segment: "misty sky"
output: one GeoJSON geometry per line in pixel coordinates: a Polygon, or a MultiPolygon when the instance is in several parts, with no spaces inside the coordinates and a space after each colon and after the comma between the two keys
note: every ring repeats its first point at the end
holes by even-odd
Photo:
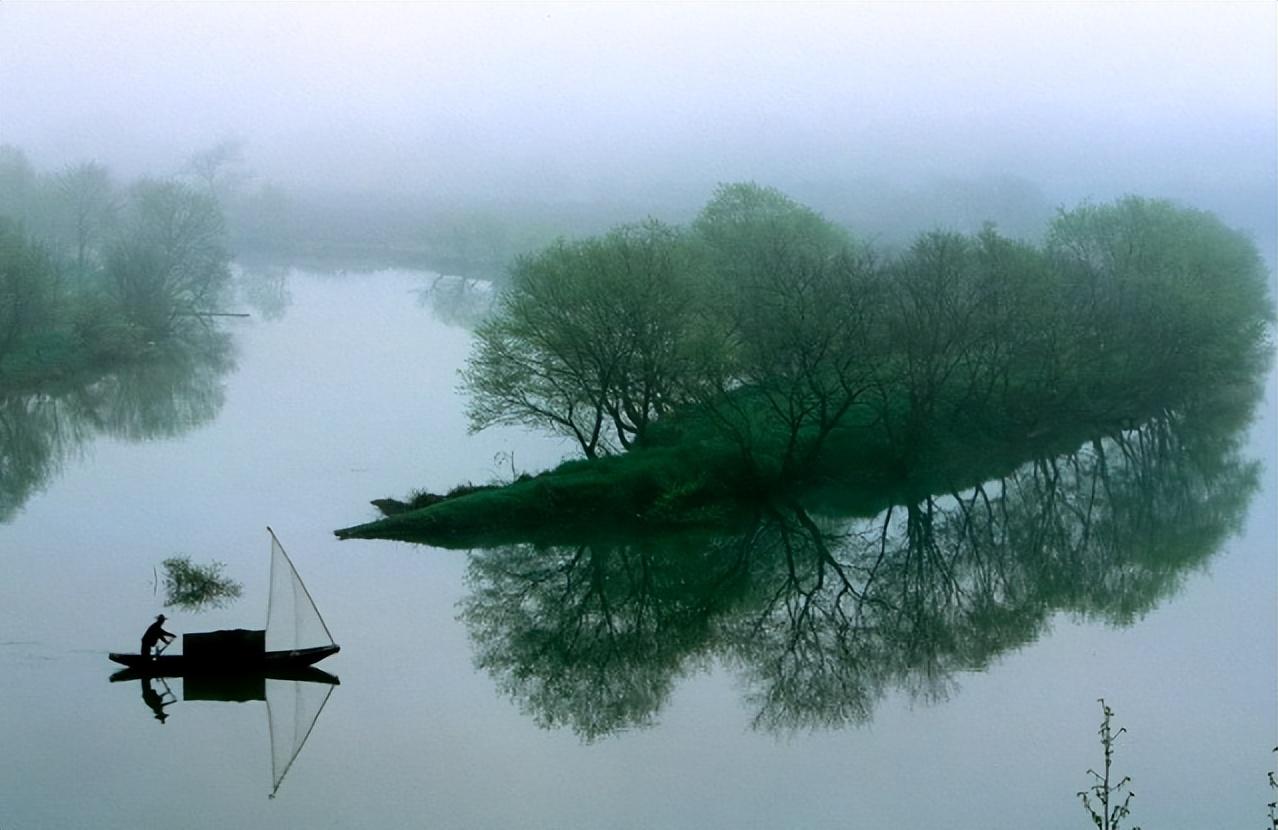
{"type": "Polygon", "coordinates": [[[516,193],[586,200],[610,192],[750,179],[776,184],[832,178],[1012,175],[1024,177],[1064,200],[1132,191],[1194,199],[1208,207],[1245,190],[1253,203],[1275,188],[1275,3],[1158,3],[590,4],[49,4],[0,1],[0,141],[20,145],[42,169],[93,157],[127,175],[173,172],[191,152],[228,136],[239,137],[257,176],[299,186],[447,193],[516,193]]]}

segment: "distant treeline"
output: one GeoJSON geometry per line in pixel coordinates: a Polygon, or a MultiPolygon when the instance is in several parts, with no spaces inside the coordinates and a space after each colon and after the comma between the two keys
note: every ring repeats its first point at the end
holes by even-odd
{"type": "MultiPolygon", "coordinates": [[[[538,197],[516,191],[489,196],[435,192],[426,187],[412,193],[326,190],[322,180],[303,188],[235,178],[220,188],[234,250],[242,259],[348,269],[398,267],[422,268],[451,275],[505,282],[514,261],[560,238],[582,238],[605,233],[611,227],[644,216],[682,225],[695,218],[714,182],[653,182],[640,189],[610,189],[603,185],[589,195],[554,193],[538,197]]],[[[821,181],[796,181],[786,187],[785,192],[884,252],[905,248],[922,231],[941,229],[976,234],[986,222],[996,224],[1001,233],[1014,239],[1041,242],[1060,200],[1026,179],[1011,175],[979,175],[964,177],[934,177],[910,184],[876,177],[834,177],[821,181]]],[[[1230,209],[1228,219],[1248,224],[1257,233],[1261,252],[1272,259],[1274,242],[1270,221],[1273,211],[1264,193],[1257,199],[1252,193],[1207,194],[1230,209]]]]}
{"type": "MultiPolygon", "coordinates": [[[[451,275],[505,282],[515,260],[562,238],[581,238],[600,234],[638,214],[675,222],[691,220],[704,198],[704,187],[653,187],[646,193],[613,194],[584,200],[561,194],[540,200],[513,192],[502,197],[452,197],[427,190],[412,195],[369,192],[324,192],[321,182],[309,190],[288,189],[272,184],[226,188],[223,197],[235,250],[242,258],[334,268],[416,267],[451,275]]],[[[810,183],[800,188],[836,222],[856,229],[886,246],[902,245],[921,228],[942,227],[966,231],[979,229],[984,221],[996,221],[1005,232],[1017,238],[1039,238],[1053,212],[1047,197],[1029,182],[1012,177],[970,179],[944,179],[911,188],[875,181],[810,183]]]]}
{"type": "Polygon", "coordinates": [[[148,347],[198,323],[201,314],[218,308],[230,278],[226,225],[215,193],[193,180],[145,179],[123,186],[101,163],[85,162],[54,172],[37,172],[21,151],[5,145],[0,148],[0,380],[7,389],[130,358],[148,347]]]}

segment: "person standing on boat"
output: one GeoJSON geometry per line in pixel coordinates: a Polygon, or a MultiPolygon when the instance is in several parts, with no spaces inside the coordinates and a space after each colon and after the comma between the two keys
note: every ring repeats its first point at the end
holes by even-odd
{"type": "Polygon", "coordinates": [[[146,630],[141,639],[141,656],[148,659],[152,657],[151,650],[161,640],[166,644],[175,639],[175,635],[164,630],[162,626],[166,618],[164,614],[158,614],[155,620],[146,630]]]}

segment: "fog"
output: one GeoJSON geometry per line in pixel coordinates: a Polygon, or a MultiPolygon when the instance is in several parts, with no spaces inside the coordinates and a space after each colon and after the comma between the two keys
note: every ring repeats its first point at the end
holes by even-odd
{"type": "Polygon", "coordinates": [[[1271,367],[1278,242],[1278,5],[1275,2],[0,3],[0,827],[1086,827],[1079,791],[1137,790],[1132,819],[1147,827],[1250,827],[1275,797],[1278,374],[1271,367]],[[206,663],[179,643],[163,662],[112,654],[130,668],[107,681],[107,654],[139,647],[138,635],[167,599],[172,632],[185,634],[261,623],[289,607],[268,572],[269,524],[293,555],[327,639],[216,655],[206,663]],[[339,653],[340,687],[275,679],[281,662],[339,653]],[[1108,700],[1122,733],[1111,787],[1108,700]]]}
{"type": "Polygon", "coordinates": [[[255,182],[275,182],[293,192],[381,194],[390,199],[502,203],[627,205],[617,213],[636,219],[648,212],[680,220],[703,203],[716,181],[751,180],[774,185],[848,223],[873,223],[874,205],[884,193],[914,192],[908,211],[919,226],[949,221],[953,183],[992,182],[983,198],[1010,192],[1014,205],[993,218],[1006,222],[1019,200],[1050,207],[1130,192],[1179,199],[1252,231],[1271,262],[1275,217],[1275,7],[1272,3],[1084,4],[560,4],[550,5],[400,4],[50,4],[0,3],[0,143],[16,144],[42,170],[94,158],[124,177],[175,173],[192,153],[228,137],[240,141],[255,182]],[[936,208],[931,216],[915,215],[920,201],[936,208]]]}

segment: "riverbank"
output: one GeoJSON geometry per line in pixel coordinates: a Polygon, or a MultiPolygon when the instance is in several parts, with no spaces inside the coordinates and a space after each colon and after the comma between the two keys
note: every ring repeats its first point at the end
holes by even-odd
{"type": "Polygon", "coordinates": [[[525,476],[504,485],[461,486],[446,494],[418,494],[405,501],[381,499],[374,503],[387,515],[381,520],[337,530],[339,538],[378,538],[420,542],[448,548],[465,548],[536,539],[552,543],[563,533],[575,537],[580,528],[606,524],[612,529],[640,532],[645,528],[720,526],[741,515],[746,509],[728,485],[735,465],[722,454],[712,460],[670,448],[655,448],[594,460],[573,460],[535,476],[525,476]]]}
{"type": "MultiPolygon", "coordinates": [[[[1082,419],[1066,411],[1028,423],[958,420],[933,428],[907,461],[869,413],[834,432],[821,456],[795,480],[760,473],[760,457],[747,460],[733,445],[709,432],[697,417],[675,418],[654,436],[652,444],[621,455],[569,461],[542,473],[499,484],[461,485],[446,494],[416,493],[402,500],[387,497],[373,502],[385,515],[382,519],[335,530],[337,537],[408,541],[462,550],[518,542],[563,543],[604,527],[633,534],[700,528],[728,529],[746,522],[772,502],[800,498],[815,512],[843,516],[871,516],[893,504],[908,503],[927,496],[955,492],[1008,474],[1027,461],[1066,453],[1090,441],[1134,428],[1165,407],[1159,403],[1130,401],[1114,415],[1082,419]]],[[[1252,397],[1235,389],[1233,397],[1252,397]]]]}

